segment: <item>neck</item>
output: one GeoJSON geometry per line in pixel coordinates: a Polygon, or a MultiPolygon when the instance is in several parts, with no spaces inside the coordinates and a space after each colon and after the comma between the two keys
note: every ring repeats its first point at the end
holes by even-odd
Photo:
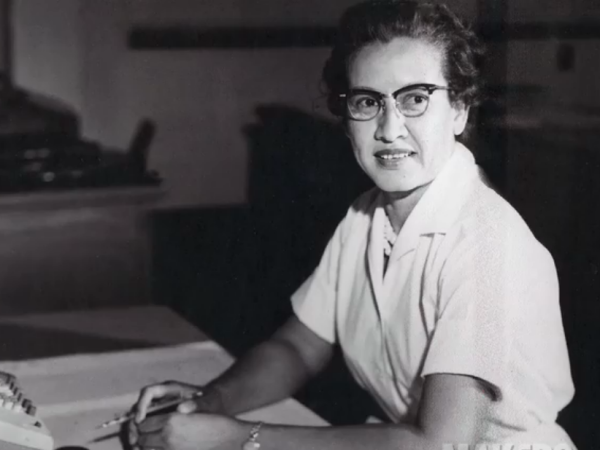
{"type": "Polygon", "coordinates": [[[408,218],[410,214],[429,186],[430,182],[413,190],[405,192],[384,192],[385,209],[395,232],[398,233],[408,218]]]}

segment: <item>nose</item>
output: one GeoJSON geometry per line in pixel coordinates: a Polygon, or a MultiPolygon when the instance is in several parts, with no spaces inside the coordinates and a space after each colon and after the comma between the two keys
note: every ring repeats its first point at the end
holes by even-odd
{"type": "Polygon", "coordinates": [[[406,118],[403,114],[399,112],[394,101],[388,101],[377,119],[378,120],[377,127],[375,134],[375,139],[388,143],[390,143],[401,137],[406,137],[408,133],[406,126],[406,118]]]}

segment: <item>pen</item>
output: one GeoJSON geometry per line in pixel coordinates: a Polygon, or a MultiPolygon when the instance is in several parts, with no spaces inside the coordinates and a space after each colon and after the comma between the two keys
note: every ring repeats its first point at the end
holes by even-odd
{"type": "MultiPolygon", "coordinates": [[[[157,412],[176,406],[189,400],[192,400],[203,395],[203,391],[198,391],[192,394],[184,396],[154,404],[150,405],[147,410],[147,414],[157,412]]],[[[128,412],[113,419],[103,423],[97,428],[105,428],[111,426],[118,425],[133,419],[137,413],[133,412],[128,412]]]]}

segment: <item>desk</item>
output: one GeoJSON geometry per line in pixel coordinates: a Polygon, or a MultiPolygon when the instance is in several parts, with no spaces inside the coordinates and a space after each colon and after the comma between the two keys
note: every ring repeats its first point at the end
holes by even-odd
{"type": "MultiPolygon", "coordinates": [[[[43,325],[48,333],[55,328],[59,334],[66,332],[84,333],[89,324],[90,334],[97,338],[105,335],[112,346],[115,339],[135,343],[145,342],[148,347],[130,350],[102,351],[95,353],[82,353],[19,361],[6,361],[0,364],[0,370],[11,372],[17,376],[24,392],[38,407],[38,414],[49,428],[55,440],[56,449],[69,445],[83,446],[91,450],[116,450],[121,448],[116,429],[96,430],[96,426],[129,408],[136,399],[141,386],[169,379],[174,379],[200,384],[206,383],[227,368],[234,360],[223,349],[165,307],[139,307],[48,315],[48,320],[44,322],[41,315],[3,319],[0,323],[0,332],[4,326],[18,324],[22,327],[30,326],[35,329],[43,325]],[[124,327],[124,321],[130,322],[128,327],[124,327]]],[[[275,405],[247,414],[244,418],[274,423],[324,426],[326,422],[294,400],[289,399],[275,405]]]]}
{"type": "Polygon", "coordinates": [[[0,195],[0,288],[3,300],[0,304],[0,315],[22,314],[33,311],[43,312],[151,303],[151,252],[147,219],[148,213],[159,201],[162,191],[157,187],[120,188],[0,195]]]}

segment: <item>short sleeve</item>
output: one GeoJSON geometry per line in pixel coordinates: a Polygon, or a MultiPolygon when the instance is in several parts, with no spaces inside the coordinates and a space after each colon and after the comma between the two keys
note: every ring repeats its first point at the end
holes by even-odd
{"type": "Polygon", "coordinates": [[[515,305],[526,290],[527,277],[515,264],[513,247],[505,231],[488,229],[464,234],[455,248],[449,255],[440,274],[438,294],[438,310],[436,323],[423,366],[422,375],[438,373],[448,373],[472,376],[491,384],[500,398],[510,376],[510,357],[513,340],[513,331],[515,305]]]}
{"type": "Polygon", "coordinates": [[[306,281],[296,290],[291,299],[294,312],[301,322],[322,338],[331,343],[335,343],[336,339],[335,324],[335,310],[337,290],[337,282],[339,266],[339,261],[342,244],[342,235],[343,221],[338,227],[329,242],[316,269],[306,281]]]}

